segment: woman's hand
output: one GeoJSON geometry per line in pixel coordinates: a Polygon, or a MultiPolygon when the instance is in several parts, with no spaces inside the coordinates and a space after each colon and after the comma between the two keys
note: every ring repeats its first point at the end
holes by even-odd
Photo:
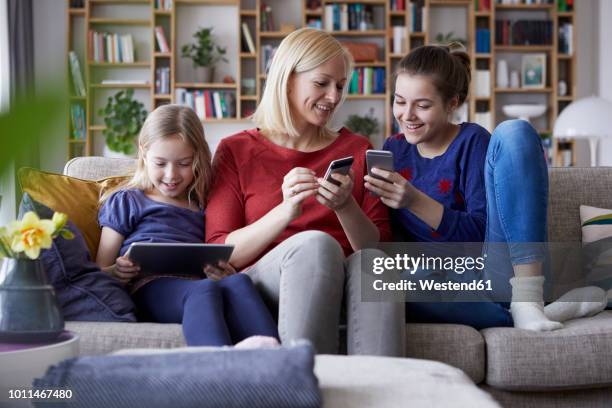
{"type": "Polygon", "coordinates": [[[204,269],[204,273],[206,274],[207,278],[216,281],[220,280],[226,277],[237,273],[235,269],[228,263],[220,261],[215,265],[206,265],[204,269]]]}
{"type": "Polygon", "coordinates": [[[365,188],[374,193],[380,196],[381,201],[390,208],[398,209],[403,208],[409,208],[416,197],[418,191],[413,185],[397,172],[391,172],[377,168],[372,168],[372,173],[377,175],[384,179],[383,181],[365,174],[365,188]]]}
{"type": "Polygon", "coordinates": [[[124,284],[126,284],[133,279],[138,275],[140,271],[140,267],[132,262],[126,255],[116,258],[116,261],[111,270],[111,274],[120,281],[124,284]]]}
{"type": "Polygon", "coordinates": [[[283,203],[287,209],[289,221],[291,221],[296,218],[301,214],[301,208],[304,200],[309,197],[315,195],[319,186],[316,179],[314,171],[306,168],[296,167],[286,174],[281,187],[283,196],[283,203]]]}
{"type": "Polygon", "coordinates": [[[338,185],[320,178],[318,179],[319,185],[316,198],[318,202],[335,211],[342,209],[349,201],[352,196],[352,192],[354,184],[354,174],[352,170],[350,170],[348,175],[345,175],[337,173],[332,173],[331,178],[337,181],[338,185]]]}

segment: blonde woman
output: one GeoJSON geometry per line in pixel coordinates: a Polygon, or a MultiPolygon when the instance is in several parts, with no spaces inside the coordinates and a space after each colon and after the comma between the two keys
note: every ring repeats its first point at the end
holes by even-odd
{"type": "Polygon", "coordinates": [[[132,296],[141,314],[148,320],[164,323],[182,323],[186,343],[191,346],[214,346],[231,345],[244,339],[243,346],[277,344],[278,333],[274,321],[250,279],[245,274],[236,274],[231,265],[207,266],[204,272],[211,279],[185,279],[174,276],[157,276],[139,277],[139,268],[124,255],[133,242],[170,242],[195,243],[204,241],[204,209],[211,180],[210,152],[205,139],[201,122],[191,108],[175,105],[164,105],[149,114],[140,133],[137,169],[129,181],[101,199],[102,203],[98,216],[102,231],[96,262],[105,270],[124,283],[128,283],[132,296]]]}
{"type": "Polygon", "coordinates": [[[257,129],[247,130],[223,139],[212,162],[216,180],[209,201],[206,230],[207,242],[234,244],[235,249],[230,262],[238,268],[243,268],[270,303],[278,306],[279,332],[282,341],[298,338],[310,338],[319,353],[335,353],[338,347],[338,329],[342,301],[346,285],[348,337],[348,352],[361,354],[402,355],[403,307],[400,303],[361,303],[360,261],[380,255],[379,251],[367,248],[391,237],[387,210],[378,198],[366,192],[363,185],[365,151],[370,147],[368,140],[345,129],[334,131],[327,126],[335,110],[341,105],[352,70],[352,57],[330,34],[305,27],[292,33],[282,41],[273,58],[261,102],[253,116],[257,129]],[[353,155],[354,161],[350,175],[333,175],[337,184],[321,179],[330,161],[353,155]]]}

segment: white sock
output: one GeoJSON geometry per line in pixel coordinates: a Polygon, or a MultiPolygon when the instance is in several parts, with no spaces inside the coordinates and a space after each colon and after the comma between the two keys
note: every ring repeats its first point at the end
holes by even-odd
{"type": "Polygon", "coordinates": [[[279,342],[276,338],[268,336],[263,336],[255,335],[257,336],[252,336],[245,339],[236,344],[235,347],[241,349],[266,348],[271,348],[279,346],[279,342]]]}
{"type": "Polygon", "coordinates": [[[543,290],[544,276],[536,276],[534,277],[515,277],[509,280],[512,287],[512,301],[510,309],[514,322],[514,327],[524,329],[536,331],[550,331],[559,329],[563,327],[561,323],[549,320],[544,313],[543,298],[543,290]]]}
{"type": "Polygon", "coordinates": [[[562,322],[573,319],[592,316],[600,312],[606,308],[608,300],[606,291],[598,287],[592,286],[573,289],[562,296],[556,301],[548,305],[544,309],[545,315],[551,320],[562,322]]]}

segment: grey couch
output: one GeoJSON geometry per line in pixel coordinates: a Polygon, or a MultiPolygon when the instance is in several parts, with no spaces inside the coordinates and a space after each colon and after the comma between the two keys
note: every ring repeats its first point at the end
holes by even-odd
{"type": "MultiPolygon", "coordinates": [[[[559,331],[541,333],[509,328],[494,328],[478,331],[468,326],[445,324],[406,324],[406,357],[439,361],[461,369],[482,389],[494,396],[505,407],[612,407],[612,311],[605,311],[591,318],[579,319],[569,322],[559,331]]],[[[549,213],[549,241],[554,242],[581,241],[579,213],[579,204],[608,208],[612,208],[612,168],[554,168],[550,170],[549,213]]],[[[125,348],[171,348],[185,345],[180,326],[171,324],[68,322],[67,328],[81,335],[81,354],[102,354],[125,348]]],[[[127,159],[108,159],[92,157],[73,159],[65,165],[64,174],[87,179],[95,179],[111,175],[125,174],[134,162],[127,159]]],[[[561,280],[569,289],[585,281],[580,268],[564,266],[562,262],[554,267],[563,269],[561,280]]],[[[406,386],[410,385],[411,379],[406,377],[406,386]]]]}

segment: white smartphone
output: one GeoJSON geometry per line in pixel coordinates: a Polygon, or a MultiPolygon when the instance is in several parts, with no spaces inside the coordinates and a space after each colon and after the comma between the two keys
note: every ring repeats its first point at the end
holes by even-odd
{"type": "Polygon", "coordinates": [[[324,180],[328,181],[336,185],[341,185],[338,181],[330,177],[332,174],[337,173],[341,174],[346,175],[348,174],[350,170],[354,160],[353,155],[345,158],[334,160],[330,163],[324,177],[324,180]]]}
{"type": "Polygon", "coordinates": [[[366,150],[366,162],[368,174],[373,178],[382,179],[381,177],[376,175],[371,172],[372,168],[374,167],[392,172],[394,171],[394,162],[393,153],[389,151],[381,150],[366,150]]]}

